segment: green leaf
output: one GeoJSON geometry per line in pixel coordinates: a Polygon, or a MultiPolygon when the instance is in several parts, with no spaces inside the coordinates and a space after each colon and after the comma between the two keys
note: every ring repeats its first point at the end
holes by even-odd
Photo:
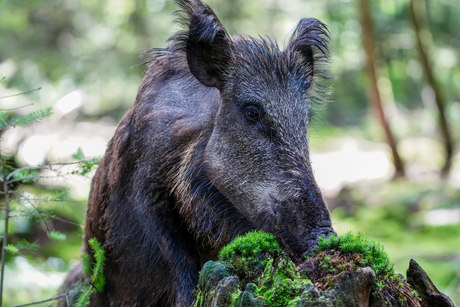
{"type": "Polygon", "coordinates": [[[81,166],[82,168],[82,172],[81,170],[80,175],[84,176],[90,172],[91,172],[93,168],[99,164],[102,159],[100,158],[93,158],[93,159],[85,161],[83,162],[81,166]]]}
{"type": "Polygon", "coordinates": [[[77,302],[74,306],[77,307],[85,307],[89,305],[90,301],[89,299],[91,295],[95,293],[97,291],[88,285],[81,295],[80,296],[77,302]]]}
{"type": "Polygon", "coordinates": [[[90,275],[92,270],[91,267],[91,262],[90,258],[88,254],[85,253],[81,255],[81,261],[83,265],[83,268],[85,275],[90,275]]]}
{"type": "Polygon", "coordinates": [[[95,260],[95,265],[91,268],[91,264],[90,257],[86,254],[82,254],[82,260],[85,274],[90,275],[92,270],[91,282],[85,285],[77,302],[74,306],[79,307],[85,307],[89,305],[90,301],[90,296],[97,292],[103,292],[106,281],[103,273],[105,258],[105,251],[99,242],[94,238],[88,240],[88,243],[93,251],[93,255],[95,260]]]}
{"type": "Polygon", "coordinates": [[[74,173],[84,176],[92,171],[94,167],[98,165],[102,159],[102,158],[98,157],[90,159],[87,159],[83,152],[81,148],[78,148],[77,152],[76,153],[72,155],[72,157],[80,162],[79,165],[81,169],[80,171],[75,171],[74,173]]]}
{"type": "Polygon", "coordinates": [[[6,251],[9,253],[14,255],[19,253],[19,249],[15,246],[11,244],[8,244],[6,247],[6,251]]]}
{"type": "Polygon", "coordinates": [[[13,179],[19,179],[24,183],[28,183],[30,182],[39,175],[39,170],[37,169],[25,169],[17,172],[13,175],[13,179]]]}
{"type": "Polygon", "coordinates": [[[51,107],[47,107],[47,108],[33,112],[30,113],[25,115],[19,116],[13,118],[8,121],[8,125],[13,127],[20,126],[29,126],[36,123],[41,120],[42,120],[51,116],[53,112],[51,107]]]}
{"type": "Polygon", "coordinates": [[[84,160],[86,158],[84,154],[83,153],[82,149],[80,147],[76,150],[78,151],[72,155],[72,158],[76,160],[84,160]]]}
{"type": "Polygon", "coordinates": [[[29,243],[27,240],[23,239],[17,244],[17,248],[20,250],[29,250],[31,251],[38,250],[39,246],[37,243],[29,243]]]}
{"type": "Polygon", "coordinates": [[[69,195],[69,188],[65,187],[66,188],[61,188],[54,191],[52,194],[50,199],[53,201],[64,201],[68,199],[69,195]]]}
{"type": "Polygon", "coordinates": [[[91,238],[88,242],[93,251],[94,258],[96,262],[93,268],[93,275],[91,276],[91,280],[93,284],[98,292],[102,292],[104,288],[106,282],[105,277],[103,273],[105,259],[105,251],[100,244],[95,238],[91,238]]]}
{"type": "Polygon", "coordinates": [[[3,130],[8,124],[8,118],[6,114],[2,111],[0,111],[0,130],[3,130]]]}
{"type": "Polygon", "coordinates": [[[50,238],[58,241],[65,241],[66,239],[66,234],[60,233],[62,232],[55,231],[51,231],[49,235],[50,238]]]}

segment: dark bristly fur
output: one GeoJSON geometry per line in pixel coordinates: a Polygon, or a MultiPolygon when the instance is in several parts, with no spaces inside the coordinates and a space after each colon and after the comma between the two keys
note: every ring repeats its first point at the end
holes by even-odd
{"type": "Polygon", "coordinates": [[[123,118],[94,177],[88,204],[84,248],[89,253],[87,240],[94,237],[103,244],[107,255],[105,271],[107,283],[105,291],[92,298],[91,306],[190,306],[194,300],[193,291],[197,284],[199,269],[206,260],[215,259],[219,250],[237,236],[255,229],[271,232],[293,257],[300,257],[311,249],[319,236],[333,233],[328,212],[311,171],[308,147],[308,122],[318,89],[316,79],[322,75],[321,64],[328,56],[328,33],[324,24],[314,19],[301,19],[285,50],[280,50],[277,43],[267,38],[230,37],[210,8],[198,0],[175,0],[181,9],[179,20],[184,29],[169,39],[169,48],[150,50],[152,56],[134,105],[123,118]]]}

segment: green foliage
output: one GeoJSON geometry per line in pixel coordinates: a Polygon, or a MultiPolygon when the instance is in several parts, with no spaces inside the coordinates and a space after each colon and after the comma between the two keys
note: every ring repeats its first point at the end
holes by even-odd
{"type": "Polygon", "coordinates": [[[285,277],[276,277],[272,275],[266,281],[270,279],[277,281],[269,286],[262,286],[258,291],[259,296],[263,297],[266,306],[272,307],[276,307],[295,306],[300,297],[300,295],[305,288],[312,283],[307,279],[303,278],[297,274],[296,274],[289,278],[285,277]]]}
{"type": "Polygon", "coordinates": [[[92,273],[92,265],[91,260],[88,254],[85,253],[81,255],[81,259],[83,267],[84,274],[87,276],[90,276],[92,273]]]}
{"type": "Polygon", "coordinates": [[[11,244],[8,244],[6,247],[6,251],[9,253],[15,255],[13,254],[17,254],[19,253],[19,249],[15,246],[11,244]]]}
{"type": "Polygon", "coordinates": [[[363,254],[364,256],[361,263],[362,266],[370,266],[378,276],[394,275],[394,265],[391,263],[387,254],[384,250],[383,246],[370,239],[365,237],[360,233],[354,235],[350,232],[346,233],[348,234],[336,236],[331,235],[329,238],[320,238],[318,244],[318,250],[339,250],[348,255],[357,254],[363,254]]]}
{"type": "Polygon", "coordinates": [[[33,169],[26,168],[21,170],[21,169],[14,172],[12,178],[17,181],[19,181],[23,183],[30,183],[34,181],[33,179],[37,177],[38,176],[40,171],[39,167],[35,168],[31,168],[33,169]]]}
{"type": "Polygon", "coordinates": [[[304,280],[300,280],[298,279],[294,280],[286,279],[280,279],[278,283],[272,288],[263,294],[264,299],[266,306],[275,307],[286,307],[295,306],[295,304],[299,298],[299,295],[305,286],[304,280]]]}
{"type": "Polygon", "coordinates": [[[91,277],[91,281],[94,286],[98,292],[103,292],[104,287],[106,282],[105,277],[103,273],[105,261],[105,251],[100,244],[95,238],[91,238],[88,242],[93,251],[93,255],[95,260],[95,264],[93,268],[93,273],[91,277]]]}
{"type": "Polygon", "coordinates": [[[94,288],[88,287],[86,287],[84,292],[83,292],[74,306],[75,307],[85,307],[89,305],[90,303],[90,296],[94,294],[96,292],[94,288]]]}
{"type": "Polygon", "coordinates": [[[66,234],[56,231],[52,231],[49,233],[49,237],[52,239],[59,241],[65,241],[67,237],[66,234]]]}
{"type": "Polygon", "coordinates": [[[266,269],[269,257],[281,250],[273,235],[260,231],[254,231],[246,234],[246,235],[237,237],[228,245],[221,250],[219,254],[219,259],[230,264],[230,270],[240,278],[244,284],[252,281],[266,269]]]}
{"type": "Polygon", "coordinates": [[[237,289],[232,293],[231,297],[231,301],[230,305],[232,306],[236,306],[237,303],[241,293],[242,292],[237,289]]]}
{"type": "Polygon", "coordinates": [[[84,160],[86,158],[81,148],[80,147],[76,150],[78,151],[72,155],[72,158],[76,160],[84,160]]]}
{"type": "Polygon", "coordinates": [[[79,165],[81,169],[82,170],[76,171],[72,173],[76,173],[82,176],[84,176],[91,172],[100,162],[103,159],[98,157],[89,159],[84,155],[82,149],[80,148],[79,147],[77,153],[73,154],[72,156],[74,159],[79,161],[79,165]]]}
{"type": "MultiPolygon", "coordinates": [[[[238,275],[240,279],[240,288],[245,289],[243,292],[238,290],[231,294],[231,306],[235,306],[241,304],[241,300],[248,300],[253,302],[255,306],[259,306],[263,302],[267,307],[284,306],[295,306],[296,301],[299,299],[299,295],[307,285],[311,285],[311,282],[303,276],[299,275],[294,264],[287,255],[282,252],[273,235],[265,233],[261,231],[255,231],[239,237],[233,240],[230,244],[223,248],[219,254],[219,258],[227,264],[230,272],[228,273],[238,275]]],[[[214,271],[205,271],[219,266],[213,266],[211,261],[204,265],[200,275],[200,290],[204,290],[207,277],[216,275],[214,271]]],[[[197,306],[203,305],[204,295],[211,295],[208,293],[204,294],[199,290],[195,304],[197,306]]]]}
{"type": "Polygon", "coordinates": [[[44,198],[42,199],[46,202],[57,201],[64,201],[68,200],[69,196],[69,188],[65,187],[61,188],[59,188],[53,191],[52,192],[51,196],[48,198],[44,198]]]}
{"type": "MultiPolygon", "coordinates": [[[[393,268],[381,245],[363,236],[359,233],[355,235],[351,233],[336,237],[324,238],[319,241],[319,246],[315,252],[297,267],[285,253],[276,249],[268,257],[265,270],[256,277],[252,276],[248,279],[248,274],[253,273],[249,267],[254,262],[260,261],[260,254],[253,254],[250,249],[258,249],[256,241],[263,245],[274,237],[259,232],[242,236],[230,244],[231,248],[223,253],[230,270],[229,274],[234,274],[235,262],[241,261],[248,264],[248,268],[240,278],[239,290],[231,294],[231,306],[242,306],[293,307],[297,305],[331,303],[337,301],[355,303],[357,298],[352,293],[345,289],[350,281],[345,277],[355,273],[360,267],[369,266],[376,271],[377,279],[372,295],[386,304],[392,304],[396,300],[404,305],[412,304],[418,300],[417,294],[401,276],[394,274],[393,268]],[[260,241],[256,238],[266,238],[260,241]],[[243,282],[250,279],[250,283],[243,282]],[[252,242],[252,246],[248,242],[252,242]]],[[[218,280],[229,275],[216,274],[213,268],[217,267],[214,262],[208,261],[203,267],[200,277],[200,291],[197,296],[198,306],[205,304],[205,297],[214,297],[217,288],[203,286],[210,280],[218,280]]]]}
{"type": "MultiPolygon", "coordinates": [[[[367,187],[345,189],[334,199],[338,203],[344,203],[355,204],[350,208],[336,208],[330,212],[335,225],[341,225],[342,233],[350,230],[355,231],[360,231],[382,244],[395,265],[395,271],[403,272],[407,269],[408,261],[416,253],[422,259],[420,263],[438,288],[453,299],[456,305],[460,305],[460,292],[457,291],[460,284],[458,263],[455,259],[460,243],[460,228],[458,224],[443,224],[444,219],[439,219],[440,225],[430,225],[426,217],[431,217],[431,210],[442,210],[455,212],[460,200],[460,190],[454,186],[443,181],[432,180],[428,182],[399,179],[367,187]]],[[[423,155],[427,154],[423,150],[423,155]]]]}
{"type": "MultiPolygon", "coordinates": [[[[53,273],[67,269],[62,263],[54,260],[66,253],[76,249],[69,245],[68,235],[54,229],[69,229],[67,228],[57,228],[62,226],[55,222],[71,224],[77,229],[81,229],[77,223],[68,220],[54,211],[52,207],[59,207],[51,203],[68,200],[69,188],[51,188],[41,184],[37,184],[40,178],[56,178],[62,176],[61,170],[63,166],[80,163],[84,174],[90,171],[96,163],[96,159],[92,160],[31,166],[21,168],[13,156],[1,155],[0,162],[2,181],[5,182],[6,191],[2,191],[2,195],[8,195],[8,197],[2,196],[2,209],[5,213],[2,218],[7,227],[1,229],[8,229],[7,233],[3,233],[3,239],[5,246],[2,256],[2,263],[7,265],[18,256],[28,256],[26,261],[38,267],[32,269],[38,271],[47,270],[48,265],[53,273]],[[23,237],[27,235],[35,238],[44,238],[39,232],[45,232],[53,242],[40,249],[40,254],[37,254],[39,239],[34,243],[30,243],[23,237]],[[52,250],[59,250],[59,254],[52,250]]],[[[26,127],[45,119],[52,114],[52,108],[47,108],[22,115],[16,115],[14,111],[19,108],[5,110],[0,110],[0,132],[20,126],[26,127]]],[[[2,291],[5,305],[19,298],[22,303],[27,302],[27,297],[20,293],[16,295],[11,295],[10,284],[9,280],[12,276],[4,275],[5,270],[2,265],[1,271],[3,284],[2,291]]],[[[99,272],[95,277],[95,289],[103,289],[104,281],[99,272]]],[[[72,238],[70,244],[74,244],[74,238],[78,237],[78,245],[81,241],[81,234],[71,234],[72,238]]],[[[56,289],[41,292],[52,294],[56,289]]],[[[102,269],[98,267],[98,272],[102,269]]]]}
{"type": "Polygon", "coordinates": [[[36,243],[29,243],[27,240],[23,239],[21,239],[23,240],[15,244],[8,244],[6,247],[7,252],[13,255],[19,254],[20,252],[25,250],[34,251],[38,249],[39,247],[40,246],[36,243]]]}
{"type": "Polygon", "coordinates": [[[220,251],[219,255],[219,259],[223,261],[231,261],[237,256],[241,257],[242,259],[246,260],[246,257],[257,257],[261,254],[272,254],[276,251],[280,251],[279,245],[276,241],[274,236],[261,231],[253,231],[255,232],[250,232],[243,236],[240,236],[234,239],[230,244],[226,246],[220,251]]]}
{"type": "Polygon", "coordinates": [[[30,126],[36,123],[41,120],[45,119],[49,117],[53,114],[51,106],[47,108],[29,113],[25,115],[15,116],[11,118],[8,118],[4,111],[0,111],[0,130],[3,130],[9,127],[26,126],[30,126]]]}
{"type": "Polygon", "coordinates": [[[258,283],[257,295],[263,298],[266,305],[270,307],[295,306],[302,292],[307,286],[312,284],[311,281],[304,276],[300,275],[291,259],[283,253],[273,259],[271,259],[264,273],[258,283]]]}
{"type": "Polygon", "coordinates": [[[105,261],[105,251],[100,244],[95,238],[87,240],[92,250],[95,261],[93,265],[89,259],[88,255],[82,256],[82,262],[84,266],[84,271],[86,275],[92,274],[90,278],[89,284],[84,285],[84,288],[75,306],[76,307],[85,307],[89,305],[90,301],[90,297],[97,292],[103,293],[106,281],[103,273],[105,261]]]}

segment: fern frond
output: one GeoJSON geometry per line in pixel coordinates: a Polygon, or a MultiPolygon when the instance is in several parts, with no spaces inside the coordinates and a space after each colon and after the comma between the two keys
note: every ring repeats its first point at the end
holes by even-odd
{"type": "Polygon", "coordinates": [[[105,251],[100,244],[95,238],[93,238],[87,241],[93,250],[95,262],[93,269],[93,273],[91,277],[92,282],[98,292],[103,292],[106,281],[103,272],[105,259],[105,251]]]}
{"type": "MultiPolygon", "coordinates": [[[[39,121],[49,117],[53,114],[52,108],[51,107],[47,107],[47,108],[32,112],[28,114],[20,116],[13,117],[12,119],[8,120],[7,126],[14,126],[12,127],[21,126],[29,126],[39,121]]],[[[1,130],[1,125],[0,128],[1,130]]]]}

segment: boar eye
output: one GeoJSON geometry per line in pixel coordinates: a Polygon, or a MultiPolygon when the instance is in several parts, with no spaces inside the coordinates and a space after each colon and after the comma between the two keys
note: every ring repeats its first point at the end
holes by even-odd
{"type": "Polygon", "coordinates": [[[260,113],[258,109],[256,107],[252,106],[251,106],[247,108],[246,107],[245,114],[246,117],[249,121],[257,123],[258,122],[260,117],[260,113]]]}

